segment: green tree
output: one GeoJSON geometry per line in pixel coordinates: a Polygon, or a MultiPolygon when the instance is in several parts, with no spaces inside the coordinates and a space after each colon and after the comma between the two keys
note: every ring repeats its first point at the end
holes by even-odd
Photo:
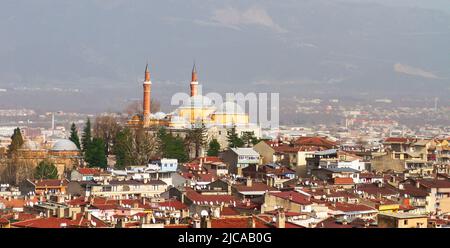
{"type": "Polygon", "coordinates": [[[123,128],[125,129],[118,131],[114,139],[113,152],[116,157],[116,166],[115,164],[116,169],[123,169],[127,166],[130,166],[134,164],[132,156],[132,147],[133,139],[131,130],[128,128],[123,128]]]}
{"type": "Polygon", "coordinates": [[[227,137],[228,143],[228,147],[233,148],[243,147],[244,146],[244,142],[238,135],[236,131],[236,127],[234,125],[229,131],[228,129],[227,137]]]}
{"type": "Polygon", "coordinates": [[[10,157],[14,154],[15,154],[17,150],[21,147],[24,142],[21,132],[19,127],[15,128],[13,134],[11,137],[11,142],[9,146],[8,147],[8,154],[10,157]]]}
{"type": "Polygon", "coordinates": [[[87,164],[88,162],[89,167],[95,167],[106,168],[107,166],[107,160],[105,152],[105,145],[103,139],[99,138],[93,138],[91,142],[89,143],[85,153],[85,157],[87,164]]]}
{"type": "Polygon", "coordinates": [[[69,140],[70,140],[76,145],[79,150],[81,150],[81,146],[80,141],[78,134],[78,133],[75,123],[72,123],[71,128],[71,130],[69,140]]]}
{"type": "Polygon", "coordinates": [[[209,144],[209,150],[208,148],[207,155],[210,156],[218,156],[220,149],[220,145],[218,141],[216,140],[218,139],[212,139],[209,144]]]}
{"type": "Polygon", "coordinates": [[[58,174],[57,167],[51,162],[47,160],[42,160],[38,165],[35,170],[34,177],[36,179],[56,179],[58,178],[58,174]]]}
{"type": "Polygon", "coordinates": [[[112,115],[102,115],[96,117],[93,126],[93,137],[101,138],[104,140],[105,144],[105,150],[106,154],[110,154],[113,153],[112,148],[114,140],[114,138],[119,130],[120,130],[120,126],[117,119],[112,115]]]}
{"type": "Polygon", "coordinates": [[[160,128],[158,132],[157,137],[159,144],[159,154],[163,157],[169,158],[178,159],[179,162],[187,162],[189,158],[188,154],[186,150],[186,146],[184,141],[182,138],[173,136],[172,134],[168,133],[166,129],[163,127],[161,128],[160,128]]]}
{"type": "Polygon", "coordinates": [[[199,127],[194,127],[188,130],[185,140],[186,142],[186,146],[190,148],[192,146],[194,147],[195,151],[195,158],[198,158],[200,155],[201,148],[205,146],[207,138],[206,129],[205,125],[203,124],[199,127]]]}
{"type": "Polygon", "coordinates": [[[81,140],[82,150],[82,151],[85,155],[87,148],[88,150],[89,144],[90,144],[92,140],[91,125],[90,119],[88,118],[85,126],[83,132],[81,140]]]}
{"type": "Polygon", "coordinates": [[[257,144],[259,141],[254,134],[253,130],[252,132],[248,131],[247,132],[243,132],[242,137],[243,138],[241,138],[244,143],[244,144],[246,147],[250,147],[257,144]]]}

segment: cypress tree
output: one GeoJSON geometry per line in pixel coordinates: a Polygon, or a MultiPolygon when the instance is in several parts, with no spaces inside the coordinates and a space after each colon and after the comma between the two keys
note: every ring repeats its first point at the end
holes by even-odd
{"type": "Polygon", "coordinates": [[[10,157],[21,147],[24,142],[21,132],[19,127],[15,128],[13,134],[11,137],[11,143],[8,147],[8,154],[10,157]]]}
{"type": "Polygon", "coordinates": [[[81,150],[81,146],[80,141],[77,130],[75,123],[72,123],[71,128],[71,130],[69,140],[70,140],[76,145],[79,150],[81,150]]]}
{"type": "Polygon", "coordinates": [[[88,150],[89,144],[90,144],[92,140],[91,127],[91,123],[89,118],[88,118],[85,126],[83,132],[81,140],[82,149],[83,153],[86,153],[87,148],[88,150]]]}
{"type": "Polygon", "coordinates": [[[91,142],[88,145],[85,156],[86,162],[87,162],[89,167],[97,167],[106,168],[107,166],[107,160],[104,147],[105,147],[105,145],[103,139],[99,138],[93,138],[91,142]]]}
{"type": "Polygon", "coordinates": [[[47,160],[44,160],[40,162],[36,168],[35,171],[34,175],[35,179],[56,179],[58,178],[58,174],[57,167],[51,162],[47,160]]]}
{"type": "Polygon", "coordinates": [[[208,148],[207,155],[210,156],[218,156],[220,149],[220,145],[218,141],[216,140],[218,139],[212,139],[209,144],[209,150],[208,148]]]}

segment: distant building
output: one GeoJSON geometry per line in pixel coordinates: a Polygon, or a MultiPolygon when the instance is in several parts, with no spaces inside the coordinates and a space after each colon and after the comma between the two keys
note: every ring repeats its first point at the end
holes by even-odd
{"type": "Polygon", "coordinates": [[[232,148],[225,151],[222,156],[223,161],[229,165],[229,169],[230,173],[236,174],[238,175],[242,175],[242,169],[247,167],[250,165],[255,164],[259,164],[261,159],[260,155],[252,148],[232,148]]]}
{"type": "Polygon", "coordinates": [[[427,228],[427,216],[423,215],[410,214],[406,213],[380,213],[377,217],[378,223],[378,227],[381,228],[427,228]]]}

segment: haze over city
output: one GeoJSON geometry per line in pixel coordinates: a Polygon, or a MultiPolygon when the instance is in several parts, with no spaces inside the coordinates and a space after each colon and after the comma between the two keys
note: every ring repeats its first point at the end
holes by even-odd
{"type": "Polygon", "coordinates": [[[128,102],[141,97],[140,84],[145,63],[149,62],[152,72],[154,98],[161,102],[163,111],[170,110],[169,102],[172,94],[183,91],[188,83],[193,61],[197,63],[199,78],[206,92],[280,92],[281,102],[292,103],[292,97],[335,98],[345,101],[366,103],[380,98],[390,98],[394,104],[434,108],[434,98],[438,97],[440,106],[449,106],[450,78],[450,9],[446,1],[386,1],[382,0],[246,1],[123,1],[119,0],[75,1],[6,1],[0,10],[0,27],[3,32],[0,47],[0,105],[4,108],[30,108],[40,111],[72,111],[90,113],[109,111],[121,111],[128,102]]]}

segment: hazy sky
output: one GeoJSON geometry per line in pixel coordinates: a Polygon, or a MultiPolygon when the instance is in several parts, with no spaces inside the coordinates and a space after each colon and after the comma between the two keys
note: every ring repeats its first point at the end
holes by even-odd
{"type": "Polygon", "coordinates": [[[10,107],[28,106],[47,108],[57,102],[57,107],[74,110],[94,108],[103,109],[119,109],[127,100],[141,97],[141,84],[145,63],[149,59],[154,85],[154,94],[164,102],[176,91],[187,91],[193,60],[197,61],[201,81],[207,91],[280,91],[283,96],[325,94],[338,96],[358,92],[382,95],[397,93],[402,95],[447,96],[450,91],[450,8],[447,0],[320,0],[226,1],[176,0],[160,1],[138,0],[83,0],[71,1],[49,0],[15,0],[2,2],[0,10],[0,88],[7,88],[7,92],[0,92],[0,105],[10,107]]]}

